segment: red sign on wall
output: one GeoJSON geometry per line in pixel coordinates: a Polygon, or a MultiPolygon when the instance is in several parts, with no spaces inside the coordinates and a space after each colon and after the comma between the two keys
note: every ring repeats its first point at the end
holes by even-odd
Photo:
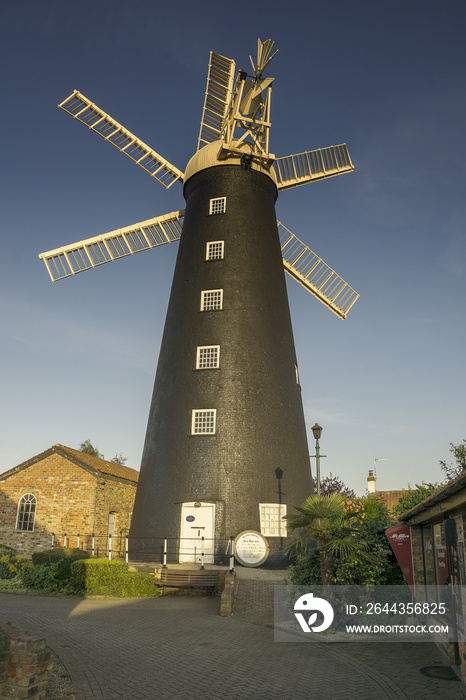
{"type": "Polygon", "coordinates": [[[411,590],[414,591],[414,583],[413,566],[412,551],[411,530],[409,525],[396,525],[387,529],[385,533],[388,539],[405,578],[411,590]]]}

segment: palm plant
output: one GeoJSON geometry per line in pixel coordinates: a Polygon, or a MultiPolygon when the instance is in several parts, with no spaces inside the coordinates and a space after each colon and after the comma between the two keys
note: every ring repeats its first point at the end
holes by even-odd
{"type": "Polygon", "coordinates": [[[309,540],[316,542],[319,552],[322,584],[329,585],[333,584],[334,570],[334,555],[350,559],[357,556],[370,559],[370,555],[367,551],[368,546],[358,535],[359,531],[358,527],[350,521],[344,510],[344,499],[339,493],[319,496],[315,495],[308,497],[301,507],[294,506],[298,513],[285,516],[290,531],[304,531],[302,535],[291,544],[288,549],[299,547],[303,548],[309,540]]]}

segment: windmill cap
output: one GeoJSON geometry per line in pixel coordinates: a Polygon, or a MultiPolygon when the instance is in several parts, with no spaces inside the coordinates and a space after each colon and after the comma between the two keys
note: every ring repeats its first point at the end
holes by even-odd
{"type": "MultiPolygon", "coordinates": [[[[218,155],[223,145],[223,141],[218,140],[208,144],[194,154],[187,164],[184,176],[184,184],[190,178],[199,172],[208,168],[225,165],[241,165],[241,155],[237,154],[231,154],[226,158],[219,160],[218,155]]],[[[252,161],[251,166],[252,169],[263,173],[271,178],[275,185],[277,185],[276,175],[273,167],[267,170],[258,162],[252,161]]],[[[244,144],[239,148],[245,154],[250,155],[250,149],[249,144],[244,144]]]]}

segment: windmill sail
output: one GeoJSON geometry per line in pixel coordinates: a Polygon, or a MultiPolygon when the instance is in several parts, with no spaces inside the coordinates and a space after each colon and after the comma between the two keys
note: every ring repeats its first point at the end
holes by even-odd
{"type": "Polygon", "coordinates": [[[235,65],[234,61],[211,51],[203,112],[202,116],[197,150],[208,144],[221,138],[224,123],[231,100],[234,79],[235,65]]]}
{"type": "Polygon", "coordinates": [[[175,182],[183,178],[183,173],[107,114],[76,90],[58,106],[73,117],[104,138],[132,160],[168,189],[175,182]]]}
{"type": "MultiPolygon", "coordinates": [[[[263,42],[258,38],[257,63],[257,74],[259,78],[265,69],[278,51],[277,49],[272,56],[270,55],[274,44],[273,40],[269,39],[263,42]]],[[[251,62],[254,72],[256,72],[253,62],[252,57],[250,57],[251,62]]]]}
{"type": "Polygon", "coordinates": [[[170,242],[180,240],[184,209],[123,228],[40,254],[39,258],[43,260],[53,282],[70,276],[108,262],[170,242]]]}
{"type": "Polygon", "coordinates": [[[289,275],[331,309],[335,314],[344,319],[360,295],[353,289],[331,268],[307,246],[285,227],[282,223],[277,221],[280,238],[284,266],[289,275]]]}
{"type": "MultiPolygon", "coordinates": [[[[185,210],[180,210],[113,231],[40,254],[38,257],[44,261],[52,281],[54,282],[112,261],[180,239],[185,210]]],[[[343,279],[307,246],[285,227],[281,222],[277,221],[285,271],[294,279],[326,305],[341,318],[345,318],[359,296],[343,279]]]]}
{"type": "Polygon", "coordinates": [[[346,144],[341,144],[336,146],[332,146],[283,157],[279,157],[275,161],[278,189],[282,190],[345,173],[352,172],[354,168],[346,144]]]}
{"type": "MultiPolygon", "coordinates": [[[[180,239],[185,210],[180,210],[139,223],[46,252],[37,256],[44,261],[52,281],[54,282],[101,265],[144,250],[148,250],[168,242],[175,242],[180,239]]],[[[360,296],[314,253],[281,223],[277,220],[285,271],[339,316],[344,318],[360,296]]]]}

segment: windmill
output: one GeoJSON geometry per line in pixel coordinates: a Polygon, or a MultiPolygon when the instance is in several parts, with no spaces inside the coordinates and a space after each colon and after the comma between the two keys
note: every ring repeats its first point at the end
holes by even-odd
{"type": "Polygon", "coordinates": [[[354,170],[346,143],[278,158],[269,151],[271,91],[273,79],[264,74],[273,57],[273,40],[259,41],[256,63],[250,56],[252,71],[236,70],[234,61],[211,51],[197,149],[183,173],[76,90],[58,106],[120,150],[166,188],[182,181],[186,210],[176,211],[39,255],[54,281],[169,242],[180,241],[153,392],[131,529],[130,552],[133,559],[151,559],[164,536],[179,543],[174,557],[182,561],[198,560],[201,548],[209,561],[225,549],[224,539],[247,530],[259,531],[267,538],[271,553],[281,553],[286,535],[282,518],[293,504],[299,504],[312,492],[308,445],[285,281],[284,270],[339,317],[344,319],[359,295],[306,245],[276,219],[275,204],[278,192],[354,170]]]}

